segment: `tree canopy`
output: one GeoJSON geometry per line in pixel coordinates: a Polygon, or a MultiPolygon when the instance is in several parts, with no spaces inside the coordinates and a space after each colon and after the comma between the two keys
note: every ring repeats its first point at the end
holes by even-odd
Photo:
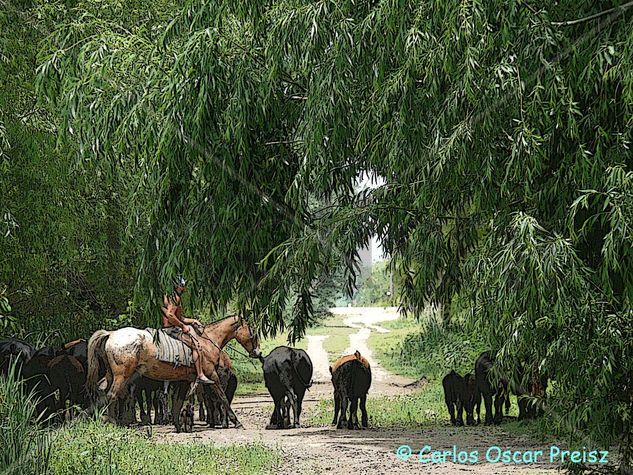
{"type": "MultiPolygon", "coordinates": [[[[125,225],[138,304],[150,322],[157,319],[156,305],[172,274],[183,271],[192,279],[193,305],[236,306],[271,333],[290,324],[293,338],[301,335],[314,316],[313,293],[342,263],[345,286],[351,292],[357,272],[357,250],[377,235],[402,280],[400,300],[405,311],[419,313],[429,301],[442,304],[445,319],[462,318],[477,323],[505,368],[525,366],[525,379],[540,371],[556,377],[552,407],[561,422],[604,444],[619,440],[631,447],[633,374],[631,307],[633,299],[633,161],[630,150],[633,100],[633,4],[615,0],[330,1],[291,0],[238,2],[221,0],[98,2],[55,3],[39,0],[30,7],[38,12],[42,40],[37,73],[38,103],[50,125],[37,128],[59,137],[55,167],[77,154],[73,164],[90,187],[92,177],[127,191],[104,199],[118,224],[125,225]],[[358,180],[368,176],[381,180],[375,188],[358,190],[358,180]]],[[[24,122],[0,116],[0,160],[14,142],[12,124],[24,122]]],[[[4,213],[3,227],[12,226],[11,214],[4,213]]]]}

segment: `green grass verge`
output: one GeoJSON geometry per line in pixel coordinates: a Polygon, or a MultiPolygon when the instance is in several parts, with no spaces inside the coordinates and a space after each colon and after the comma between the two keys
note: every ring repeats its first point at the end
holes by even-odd
{"type": "MultiPolygon", "coordinates": [[[[405,428],[409,429],[432,425],[443,422],[446,410],[443,401],[443,395],[441,385],[432,384],[417,392],[405,395],[385,397],[383,396],[373,397],[370,389],[367,401],[367,407],[370,427],[379,428],[405,428]]],[[[318,425],[331,423],[333,415],[333,401],[329,398],[319,402],[316,409],[310,419],[310,423],[318,425]]]]}
{"type": "Polygon", "coordinates": [[[154,474],[177,473],[260,474],[275,473],[281,461],[281,454],[275,450],[256,443],[251,443],[246,445],[220,446],[199,443],[179,444],[158,443],[140,432],[94,421],[84,421],[59,430],[55,432],[51,460],[51,473],[60,475],[91,474],[154,474]]]}

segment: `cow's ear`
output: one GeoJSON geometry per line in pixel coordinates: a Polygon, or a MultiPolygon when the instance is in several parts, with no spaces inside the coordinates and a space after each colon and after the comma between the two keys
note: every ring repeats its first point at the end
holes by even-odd
{"type": "Polygon", "coordinates": [[[357,360],[358,358],[360,361],[361,355],[360,353],[357,349],[354,354],[357,360]]]}

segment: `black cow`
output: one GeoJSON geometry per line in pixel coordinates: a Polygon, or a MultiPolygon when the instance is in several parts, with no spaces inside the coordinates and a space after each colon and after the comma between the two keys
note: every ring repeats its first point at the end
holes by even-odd
{"type": "Polygon", "coordinates": [[[151,414],[152,406],[154,410],[154,424],[163,424],[164,416],[164,405],[163,401],[164,393],[164,382],[151,379],[144,376],[135,380],[133,393],[140,408],[140,418],[142,424],[152,424],[151,414]]]}
{"type": "Polygon", "coordinates": [[[465,394],[465,398],[463,402],[464,411],[466,412],[466,423],[470,426],[481,423],[479,418],[481,399],[481,395],[478,390],[475,375],[472,373],[468,373],[464,376],[465,394]],[[474,415],[475,406],[477,409],[477,420],[475,420],[474,415]]]}
{"type": "Polygon", "coordinates": [[[458,374],[453,370],[443,378],[442,383],[444,391],[445,403],[449,413],[451,424],[458,426],[464,426],[463,417],[464,404],[466,397],[466,388],[464,378],[458,374]]]}
{"type": "Polygon", "coordinates": [[[51,348],[43,348],[36,351],[30,359],[23,364],[21,374],[28,392],[33,394],[38,400],[36,407],[39,415],[47,422],[52,422],[51,417],[57,409],[58,404],[54,393],[55,389],[51,383],[49,372],[49,365],[56,355],[56,351],[51,348]]]}
{"type": "Polygon", "coordinates": [[[17,366],[16,370],[19,372],[22,365],[28,361],[35,353],[35,348],[27,342],[14,338],[6,338],[4,339],[0,339],[0,375],[6,375],[13,361],[17,361],[17,366]]]}
{"type": "MultiPolygon", "coordinates": [[[[499,381],[494,381],[490,372],[493,365],[493,360],[490,355],[490,351],[484,351],[477,359],[475,363],[475,377],[477,385],[477,389],[483,398],[486,412],[485,417],[485,425],[498,424],[502,422],[503,416],[503,409],[504,401],[506,404],[506,412],[509,408],[508,379],[503,377],[499,381]],[[494,396],[494,417],[492,412],[493,403],[494,396]]],[[[479,408],[477,414],[479,419],[479,408]]]]}
{"type": "Polygon", "coordinates": [[[334,390],[334,418],[332,424],[336,424],[338,428],[343,428],[346,424],[348,429],[359,429],[357,414],[359,402],[362,416],[362,428],[368,428],[368,417],[366,409],[366,400],[368,391],[371,385],[372,377],[369,362],[357,351],[352,355],[347,355],[338,359],[330,368],[334,390]],[[347,407],[350,403],[350,416],[347,420],[347,407]]]}
{"type": "MultiPolygon", "coordinates": [[[[206,420],[210,427],[220,426],[225,429],[229,427],[228,413],[221,402],[207,384],[203,387],[205,392],[204,403],[206,407],[206,420]]],[[[231,368],[225,367],[218,367],[216,371],[225,394],[230,405],[234,397],[238,383],[236,375],[231,368]]],[[[203,416],[201,420],[205,419],[203,416]]]]}
{"type": "Polygon", "coordinates": [[[66,411],[66,402],[68,401],[70,405],[70,413],[72,416],[72,410],[73,406],[78,406],[83,409],[88,408],[88,399],[86,391],[86,373],[84,368],[79,360],[72,355],[62,354],[52,359],[48,365],[48,375],[52,391],[59,392],[58,408],[64,414],[66,411]]]}
{"type": "Polygon", "coordinates": [[[313,365],[308,355],[305,351],[284,346],[276,347],[267,357],[262,357],[264,380],[267,388],[273,399],[275,406],[268,428],[284,428],[285,409],[287,402],[292,407],[294,415],[293,427],[300,427],[299,421],[305,392],[311,385],[313,370],[313,365]]]}
{"type": "Polygon", "coordinates": [[[78,360],[82,365],[87,374],[87,352],[88,344],[87,340],[83,339],[79,339],[65,344],[60,352],[67,355],[72,356],[78,360]]]}

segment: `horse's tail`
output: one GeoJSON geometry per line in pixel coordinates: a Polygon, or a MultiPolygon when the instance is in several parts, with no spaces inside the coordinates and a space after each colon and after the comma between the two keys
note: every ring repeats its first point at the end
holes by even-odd
{"type": "MultiPolygon", "coordinates": [[[[103,346],[105,343],[111,332],[104,330],[98,330],[90,337],[88,344],[88,372],[86,384],[87,389],[94,394],[97,392],[99,368],[99,357],[103,350],[103,346]]],[[[107,361],[103,362],[107,365],[107,361]]]]}

